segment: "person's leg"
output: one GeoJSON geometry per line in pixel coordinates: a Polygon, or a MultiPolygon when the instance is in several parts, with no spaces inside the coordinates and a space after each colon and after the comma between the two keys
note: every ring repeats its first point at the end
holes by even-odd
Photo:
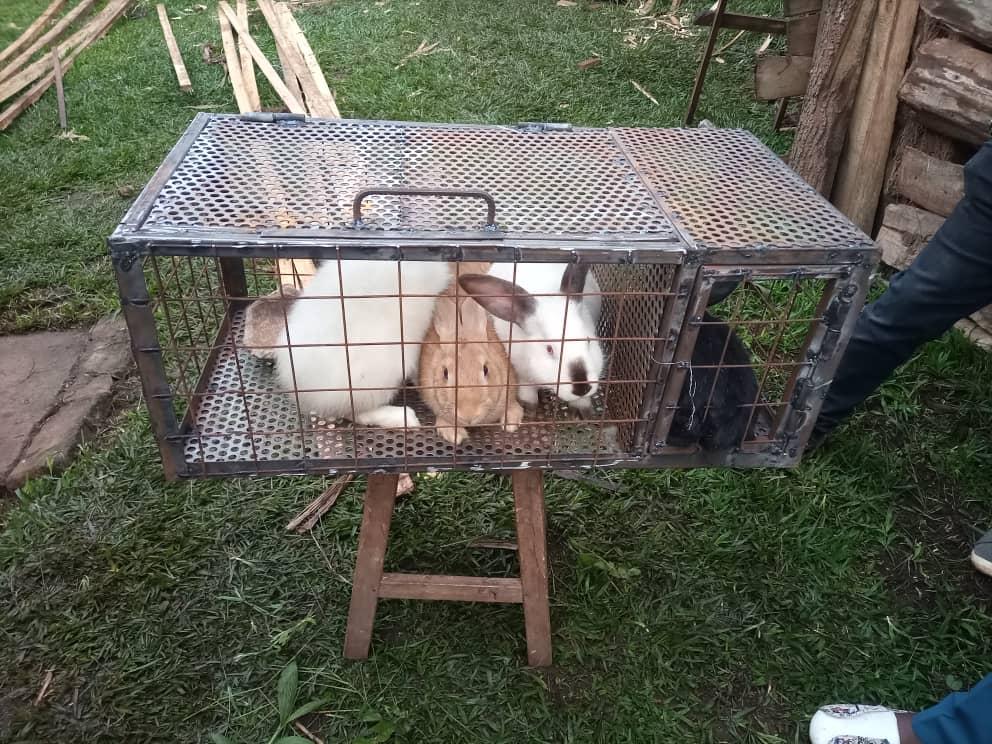
{"type": "Polygon", "coordinates": [[[989,674],[969,691],[962,693],[953,693],[934,706],[913,716],[912,727],[916,735],[923,744],[992,744],[992,674],[989,674]]]}
{"type": "Polygon", "coordinates": [[[992,144],[990,140],[965,167],[965,196],[931,241],[906,270],[894,276],[888,289],[878,300],[866,307],[858,321],[847,349],[828,392],[813,436],[819,441],[841,422],[924,343],[940,336],[957,321],[992,302],[992,144]]]}

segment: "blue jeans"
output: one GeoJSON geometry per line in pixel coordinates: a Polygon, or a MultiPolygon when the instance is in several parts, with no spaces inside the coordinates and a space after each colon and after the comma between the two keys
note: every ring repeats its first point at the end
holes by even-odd
{"type": "Polygon", "coordinates": [[[908,360],[919,346],[942,335],[959,320],[992,303],[992,143],[990,139],[965,166],[965,196],[932,239],[908,268],[893,277],[889,287],[878,300],[867,306],[856,324],[851,340],[826,397],[813,436],[821,437],[831,431],[886,380],[894,370],[908,360]]]}
{"type": "Polygon", "coordinates": [[[915,715],[912,720],[913,731],[924,744],[992,744],[992,674],[989,674],[967,693],[952,693],[935,706],[915,715]]]}

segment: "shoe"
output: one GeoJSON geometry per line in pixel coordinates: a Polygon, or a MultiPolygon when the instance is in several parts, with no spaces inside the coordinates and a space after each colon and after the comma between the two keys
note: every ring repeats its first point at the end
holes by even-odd
{"type": "Polygon", "coordinates": [[[980,572],[992,577],[992,529],[982,537],[976,543],[971,554],[971,560],[975,568],[980,572]]]}
{"type": "Polygon", "coordinates": [[[896,714],[904,712],[881,706],[840,704],[821,707],[810,721],[809,734],[811,744],[900,744],[896,714]]]}

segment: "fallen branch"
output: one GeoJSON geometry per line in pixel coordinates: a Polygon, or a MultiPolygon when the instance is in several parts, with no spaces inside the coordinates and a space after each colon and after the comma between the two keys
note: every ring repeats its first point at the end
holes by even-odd
{"type": "Polygon", "coordinates": [[[56,89],[58,112],[61,132],[65,133],[68,129],[66,105],[64,92],[62,68],[57,48],[52,51],[51,57],[54,75],[54,81],[56,89]]]}

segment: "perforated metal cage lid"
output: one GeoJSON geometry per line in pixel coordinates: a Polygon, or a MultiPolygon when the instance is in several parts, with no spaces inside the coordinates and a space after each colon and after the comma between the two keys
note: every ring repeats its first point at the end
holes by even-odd
{"type": "Polygon", "coordinates": [[[735,130],[695,129],[596,129],[543,125],[494,126],[286,119],[262,122],[249,117],[199,114],[109,240],[112,248],[165,253],[184,244],[183,253],[217,245],[299,246],[311,243],[480,241],[577,249],[690,251],[704,249],[861,249],[871,241],[749,133],[735,130]]]}

